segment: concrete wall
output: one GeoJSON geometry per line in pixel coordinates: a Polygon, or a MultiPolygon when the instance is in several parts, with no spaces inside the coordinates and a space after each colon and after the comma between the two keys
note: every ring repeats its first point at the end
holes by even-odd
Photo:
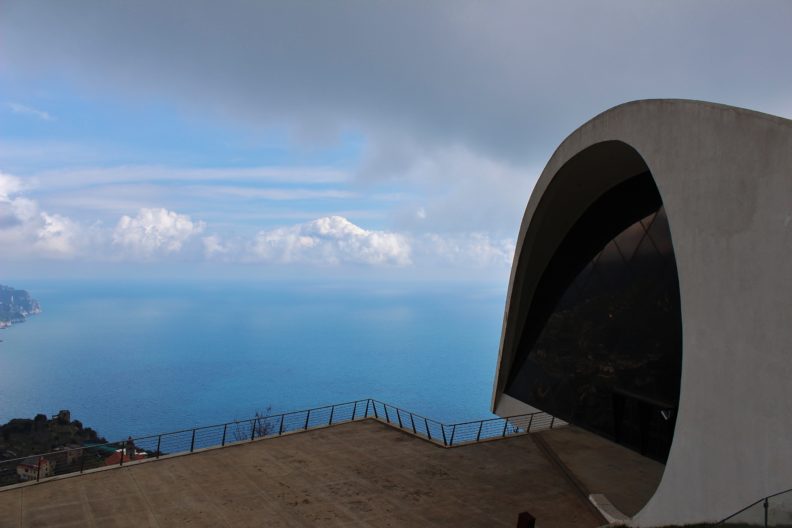
{"type": "Polygon", "coordinates": [[[682,381],[676,430],[665,472],[653,498],[631,521],[636,527],[718,520],[766,495],[792,487],[792,121],[733,107],[685,100],[648,100],[624,104],[604,112],[576,130],[558,147],[542,174],[529,201],[521,227],[509,287],[492,406],[496,414],[514,414],[516,402],[502,394],[531,297],[542,270],[571,225],[596,198],[612,186],[648,168],[655,179],[667,212],[679,274],[683,328],[682,381]]]}

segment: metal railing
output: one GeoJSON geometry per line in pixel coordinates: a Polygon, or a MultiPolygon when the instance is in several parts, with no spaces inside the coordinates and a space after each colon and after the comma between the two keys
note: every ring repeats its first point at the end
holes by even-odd
{"type": "Polygon", "coordinates": [[[448,425],[379,401],[370,399],[374,418],[395,427],[445,447],[455,447],[494,439],[520,435],[547,429],[567,424],[542,411],[504,418],[499,417],[468,422],[457,423],[448,425]]]}
{"type": "Polygon", "coordinates": [[[131,462],[170,455],[190,453],[203,449],[253,441],[262,438],[275,437],[365,419],[374,419],[440,446],[450,448],[496,439],[515,436],[552,428],[566,423],[542,412],[504,418],[496,418],[452,424],[446,424],[370,398],[333,405],[272,415],[262,415],[247,419],[101,444],[88,444],[73,448],[64,448],[49,452],[0,461],[0,487],[27,481],[39,481],[46,478],[110,466],[122,466],[131,462]]]}
{"type": "Polygon", "coordinates": [[[760,499],[717,523],[718,526],[760,527],[792,527],[792,488],[760,499]]]}

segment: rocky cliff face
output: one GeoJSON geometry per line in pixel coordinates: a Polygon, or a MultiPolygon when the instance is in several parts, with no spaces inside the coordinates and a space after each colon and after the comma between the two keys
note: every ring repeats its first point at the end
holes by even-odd
{"type": "Polygon", "coordinates": [[[32,299],[28,291],[15,289],[11,287],[0,285],[0,328],[4,328],[14,323],[23,322],[27,316],[36,314],[41,312],[39,304],[36,300],[32,299]]]}

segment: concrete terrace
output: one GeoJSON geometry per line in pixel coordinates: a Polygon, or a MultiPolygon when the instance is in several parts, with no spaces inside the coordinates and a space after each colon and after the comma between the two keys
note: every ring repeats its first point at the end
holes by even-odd
{"type": "MultiPolygon", "coordinates": [[[[585,469],[598,457],[594,448],[572,457],[567,451],[577,451],[596,436],[564,428],[535,435],[527,435],[450,449],[442,448],[374,420],[369,420],[149,462],[0,491],[0,527],[190,527],[419,526],[477,527],[516,526],[518,512],[529,511],[538,519],[537,527],[594,527],[606,524],[585,499],[586,491],[558,460],[569,459],[574,467],[585,469]],[[547,445],[565,450],[558,457],[548,456],[547,445]]],[[[594,481],[594,485],[629,490],[647,475],[645,471],[634,471],[642,459],[638,456],[622,470],[612,463],[605,480],[594,481]]],[[[633,455],[622,448],[612,445],[615,454],[633,455]]]]}

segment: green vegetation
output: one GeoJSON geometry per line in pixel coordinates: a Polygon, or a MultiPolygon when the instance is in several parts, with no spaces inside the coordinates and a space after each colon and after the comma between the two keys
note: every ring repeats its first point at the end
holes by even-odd
{"type": "Polygon", "coordinates": [[[86,470],[104,465],[106,454],[91,445],[107,443],[105,439],[99,436],[93,429],[84,427],[77,419],[72,421],[68,410],[63,410],[49,419],[44,414],[38,414],[34,419],[14,419],[0,426],[0,486],[14,484],[20,481],[17,472],[17,467],[22,459],[35,455],[46,454],[45,458],[54,465],[54,474],[61,474],[82,469],[86,470]]]}
{"type": "Polygon", "coordinates": [[[82,423],[77,420],[71,421],[69,410],[63,410],[49,420],[44,414],[39,414],[33,419],[13,419],[4,425],[0,425],[0,460],[4,460],[29,456],[35,454],[50,452],[59,447],[72,446],[81,446],[85,443],[105,443],[105,439],[100,437],[93,429],[83,427],[82,423]]]}

